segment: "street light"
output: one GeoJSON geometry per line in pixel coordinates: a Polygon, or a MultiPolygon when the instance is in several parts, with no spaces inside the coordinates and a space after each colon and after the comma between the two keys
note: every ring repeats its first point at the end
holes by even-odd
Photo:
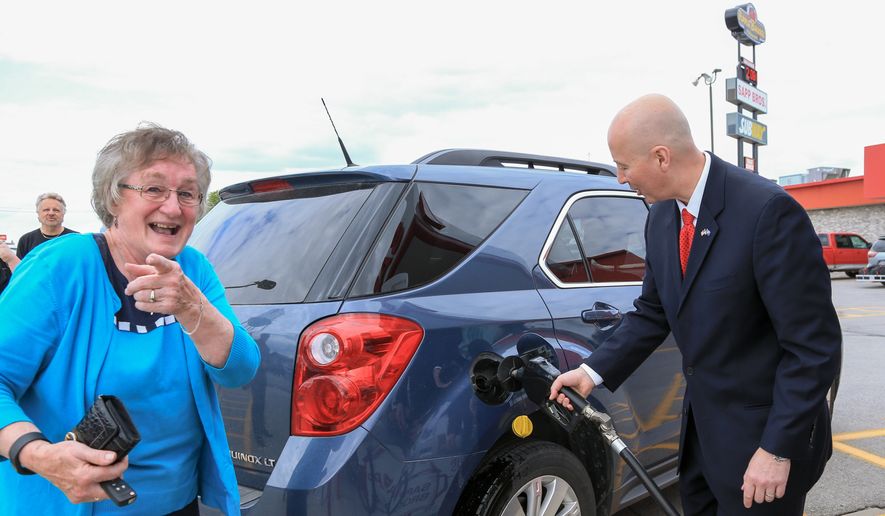
{"type": "Polygon", "coordinates": [[[708,86],[709,92],[710,125],[711,142],[711,153],[714,153],[714,141],[713,118],[713,108],[712,85],[716,80],[717,76],[722,70],[717,68],[712,71],[712,76],[706,73],[702,73],[692,82],[693,86],[697,86],[700,80],[703,79],[704,83],[708,86]]]}

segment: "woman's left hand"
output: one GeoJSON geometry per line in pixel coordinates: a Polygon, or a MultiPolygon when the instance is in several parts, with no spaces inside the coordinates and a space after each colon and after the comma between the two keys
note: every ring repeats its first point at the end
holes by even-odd
{"type": "Polygon", "coordinates": [[[126,286],[125,294],[133,296],[135,300],[135,308],[145,312],[175,315],[179,318],[189,311],[195,313],[199,310],[201,302],[201,292],[182,271],[178,263],[157,254],[149,254],[144,265],[125,263],[126,272],[137,277],[126,286]]]}

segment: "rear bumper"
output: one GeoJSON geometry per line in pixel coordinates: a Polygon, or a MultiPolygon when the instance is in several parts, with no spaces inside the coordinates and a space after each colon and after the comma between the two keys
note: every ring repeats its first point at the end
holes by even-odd
{"type": "MultiPolygon", "coordinates": [[[[469,473],[481,458],[481,453],[474,456],[458,456],[416,461],[403,461],[396,458],[364,429],[360,428],[344,436],[325,438],[290,437],[266,485],[260,490],[240,487],[242,515],[246,516],[271,515],[376,515],[451,514],[469,473]]],[[[201,508],[203,515],[218,514],[201,508]]]]}
{"type": "Polygon", "coordinates": [[[857,264],[844,264],[830,265],[829,267],[830,271],[836,272],[855,271],[859,271],[865,268],[868,265],[865,263],[859,263],[857,264]]]}

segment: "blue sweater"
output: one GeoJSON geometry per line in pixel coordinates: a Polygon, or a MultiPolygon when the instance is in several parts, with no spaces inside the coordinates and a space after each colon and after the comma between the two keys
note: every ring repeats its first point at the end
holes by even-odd
{"type": "MultiPolygon", "coordinates": [[[[66,236],[39,246],[20,263],[7,289],[0,297],[0,428],[19,421],[32,421],[53,443],[62,440],[66,432],[76,425],[98,394],[114,394],[96,392],[99,381],[115,375],[113,364],[105,363],[114,326],[114,314],[120,309],[120,302],[108,278],[104,263],[92,234],[66,236]]],[[[184,272],[214,306],[233,323],[234,335],[228,362],[220,369],[205,363],[188,337],[181,332],[180,337],[185,345],[185,363],[178,366],[187,374],[204,435],[198,459],[199,491],[203,503],[220,508],[228,514],[239,514],[239,500],[237,484],[213,382],[225,387],[236,387],[249,382],[256,372],[260,358],[257,345],[239,323],[224,296],[224,290],[207,259],[193,248],[186,247],[176,259],[184,272]]],[[[72,505],[61,491],[38,475],[19,476],[4,458],[0,462],[0,514],[32,514],[36,507],[44,514],[91,515],[93,504],[72,505]]],[[[147,385],[145,395],[151,395],[147,385]]]]}

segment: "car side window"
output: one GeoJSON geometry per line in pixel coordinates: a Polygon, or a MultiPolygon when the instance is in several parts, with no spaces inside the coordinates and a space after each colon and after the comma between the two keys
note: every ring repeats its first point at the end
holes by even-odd
{"type": "Polygon", "coordinates": [[[647,206],[639,197],[611,196],[597,196],[591,195],[577,200],[570,207],[545,258],[545,267],[563,283],[589,282],[596,283],[627,282],[642,281],[645,270],[645,258],[646,252],[644,231],[648,210],[647,206]],[[578,252],[583,259],[579,266],[577,262],[578,252]]]}
{"type": "Polygon", "coordinates": [[[864,239],[856,235],[853,235],[849,237],[853,248],[858,249],[866,249],[870,246],[864,239]]]}
{"type": "Polygon", "coordinates": [[[444,275],[482,243],[510,214],[520,203],[527,194],[525,190],[467,185],[417,182],[411,185],[394,211],[364,264],[351,290],[350,298],[404,290],[426,284],[444,275]]]}
{"type": "Polygon", "coordinates": [[[583,259],[583,254],[577,242],[570,218],[567,217],[560,227],[546,259],[546,264],[550,271],[561,281],[565,283],[585,283],[590,281],[586,263],[583,259]]]}
{"type": "Polygon", "coordinates": [[[848,236],[844,235],[835,235],[836,248],[852,248],[851,240],[848,236]]]}
{"type": "Polygon", "coordinates": [[[826,234],[818,234],[819,240],[820,238],[821,245],[825,247],[830,245],[829,238],[830,237],[826,234]]]}

